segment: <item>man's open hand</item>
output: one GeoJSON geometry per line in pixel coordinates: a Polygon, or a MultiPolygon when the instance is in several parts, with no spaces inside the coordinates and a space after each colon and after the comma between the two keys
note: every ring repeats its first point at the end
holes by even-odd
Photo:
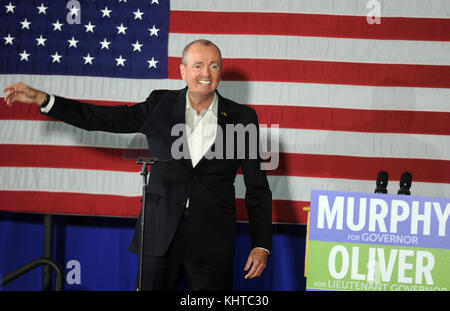
{"type": "Polygon", "coordinates": [[[257,277],[259,277],[262,273],[267,265],[268,253],[266,250],[259,248],[253,248],[250,253],[246,264],[244,268],[244,271],[248,271],[250,268],[250,271],[245,275],[245,279],[249,279],[257,277]]]}
{"type": "Polygon", "coordinates": [[[11,107],[14,103],[19,102],[30,104],[34,104],[41,105],[46,97],[46,93],[32,88],[22,82],[18,82],[5,88],[2,92],[7,93],[5,97],[6,104],[11,107]]]}

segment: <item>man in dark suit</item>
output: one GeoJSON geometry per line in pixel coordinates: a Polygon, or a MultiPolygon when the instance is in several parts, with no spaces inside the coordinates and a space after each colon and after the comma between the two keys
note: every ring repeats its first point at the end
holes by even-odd
{"type": "MultiPolygon", "coordinates": [[[[35,103],[41,106],[41,111],[59,120],[87,130],[98,130],[119,133],[141,132],[146,135],[151,158],[166,159],[152,166],[146,205],[143,276],[143,290],[177,290],[182,275],[186,275],[191,290],[232,290],[233,263],[235,244],[236,219],[234,182],[237,171],[241,166],[246,187],[245,202],[249,219],[252,247],[244,270],[248,272],[244,278],[252,278],[260,276],[266,266],[271,247],[271,194],[258,150],[259,134],[257,117],[254,110],[222,97],[216,90],[220,80],[222,61],[220,50],[211,41],[197,40],[184,47],[180,72],[187,85],[185,89],[173,91],[155,89],[144,102],[131,106],[101,107],[47,94],[20,83],[5,88],[7,105],[11,105],[15,102],[35,103]],[[252,155],[252,149],[258,151],[252,155]]],[[[140,217],[129,250],[139,253],[140,217]]]]}

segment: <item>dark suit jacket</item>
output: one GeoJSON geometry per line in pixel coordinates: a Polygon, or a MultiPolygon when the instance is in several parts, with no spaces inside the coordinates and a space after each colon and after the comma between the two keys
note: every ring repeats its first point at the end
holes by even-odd
{"type": "MultiPolygon", "coordinates": [[[[260,169],[261,158],[249,158],[248,153],[244,159],[207,159],[203,157],[194,169],[189,158],[159,162],[151,167],[148,192],[146,198],[147,204],[145,224],[145,237],[144,254],[152,256],[161,256],[165,254],[173,238],[189,197],[190,211],[188,233],[188,245],[192,255],[198,259],[208,263],[231,263],[234,256],[236,221],[234,179],[241,165],[246,187],[245,202],[248,213],[252,247],[264,247],[271,251],[271,192],[269,188],[265,171],[260,169]]],[[[171,159],[171,146],[176,139],[183,139],[187,143],[185,136],[170,136],[173,125],[185,123],[186,88],[177,91],[157,90],[153,91],[146,101],[132,106],[127,105],[110,107],[98,106],[58,97],[48,115],[65,122],[87,130],[98,130],[119,133],[143,132],[146,136],[149,146],[150,156],[162,159],[171,159]]],[[[257,116],[253,109],[236,103],[223,97],[218,94],[218,124],[222,129],[223,139],[218,135],[209,153],[223,143],[223,154],[232,145],[227,143],[226,124],[258,125],[257,116]]],[[[139,252],[140,222],[139,218],[130,248],[132,252],[139,252]]],[[[233,149],[237,150],[238,138],[233,141],[233,149]]],[[[244,140],[247,150],[250,142],[248,137],[244,140]]]]}

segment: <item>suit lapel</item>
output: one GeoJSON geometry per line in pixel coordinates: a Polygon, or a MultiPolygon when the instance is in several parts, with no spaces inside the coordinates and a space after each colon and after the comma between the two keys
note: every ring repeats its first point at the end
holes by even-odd
{"type": "Polygon", "coordinates": [[[231,116],[228,105],[227,104],[223,97],[218,93],[217,93],[219,98],[218,107],[218,126],[220,126],[225,136],[225,132],[226,124],[229,124],[232,116],[231,116]]]}
{"type": "MultiPolygon", "coordinates": [[[[186,124],[186,95],[187,87],[182,90],[178,96],[174,107],[172,112],[172,120],[171,129],[175,126],[184,126],[183,128],[182,144],[183,148],[186,148],[186,150],[183,150],[183,154],[189,155],[188,157],[183,156],[180,161],[190,170],[193,168],[192,163],[190,159],[190,152],[188,145],[187,139],[186,124]]],[[[180,136],[171,136],[171,147],[175,141],[175,140],[180,139],[180,136]]]]}

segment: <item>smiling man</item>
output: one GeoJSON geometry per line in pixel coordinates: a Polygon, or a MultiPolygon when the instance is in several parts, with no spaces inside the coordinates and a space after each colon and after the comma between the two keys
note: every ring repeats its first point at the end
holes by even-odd
{"type": "MultiPolygon", "coordinates": [[[[141,132],[146,135],[151,157],[172,160],[160,162],[152,166],[146,202],[145,220],[139,217],[129,251],[138,253],[140,244],[140,221],[145,222],[142,290],[177,290],[182,277],[186,276],[190,290],[231,290],[233,283],[233,267],[236,232],[236,215],[234,182],[238,169],[242,168],[246,188],[245,203],[248,215],[252,243],[247,261],[244,266],[246,279],[259,277],[265,268],[272,245],[271,208],[272,198],[265,171],[261,170],[261,157],[207,157],[207,153],[219,148],[225,154],[228,148],[235,150],[248,150],[251,144],[260,143],[246,137],[239,139],[220,137],[216,133],[226,133],[225,126],[259,126],[255,110],[222,97],[216,90],[220,80],[222,63],[221,52],[215,44],[206,40],[197,40],[185,46],[180,67],[181,76],[188,86],[180,91],[154,90],[144,102],[131,106],[98,106],[48,94],[34,89],[22,83],[17,83],[4,89],[7,106],[19,102],[38,104],[41,108],[41,112],[62,121],[87,130],[98,130],[119,133],[141,132]],[[174,158],[172,146],[176,139],[184,139],[187,151],[184,158],[174,158]],[[173,126],[182,124],[186,129],[180,137],[172,136],[173,126]],[[204,131],[208,128],[217,130],[204,131]]],[[[245,133],[233,133],[233,135],[245,135],[245,133]]]]}
{"type": "Polygon", "coordinates": [[[198,115],[202,109],[207,109],[213,101],[215,92],[219,83],[222,63],[221,52],[212,42],[204,40],[197,40],[189,44],[184,48],[180,68],[181,76],[186,83],[188,88],[188,94],[191,105],[197,111],[198,115]]]}

